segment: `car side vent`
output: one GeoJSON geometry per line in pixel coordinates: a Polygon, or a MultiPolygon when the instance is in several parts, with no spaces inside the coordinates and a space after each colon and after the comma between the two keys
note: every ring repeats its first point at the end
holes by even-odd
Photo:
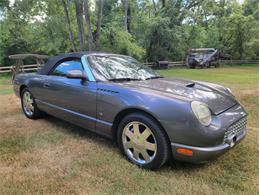
{"type": "Polygon", "coordinates": [[[118,93],[120,92],[116,91],[105,89],[99,88],[96,90],[101,91],[111,93],[118,93]]]}

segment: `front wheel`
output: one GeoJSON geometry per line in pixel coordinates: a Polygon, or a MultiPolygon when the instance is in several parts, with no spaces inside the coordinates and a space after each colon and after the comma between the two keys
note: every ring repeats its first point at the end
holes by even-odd
{"type": "Polygon", "coordinates": [[[117,138],[118,144],[122,153],[125,154],[129,161],[143,168],[148,169],[156,169],[160,167],[168,160],[169,156],[169,143],[167,138],[165,134],[161,128],[154,119],[147,115],[142,114],[138,113],[132,113],[134,114],[127,115],[121,122],[119,126],[118,131],[117,138]]]}
{"type": "Polygon", "coordinates": [[[45,114],[40,110],[39,110],[37,106],[34,98],[31,92],[26,88],[22,90],[21,97],[21,101],[22,109],[26,117],[30,118],[31,119],[36,119],[41,117],[45,114]]]}

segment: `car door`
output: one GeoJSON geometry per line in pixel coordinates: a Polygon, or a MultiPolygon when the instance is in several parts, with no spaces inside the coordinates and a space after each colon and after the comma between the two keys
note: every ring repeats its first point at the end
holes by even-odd
{"type": "Polygon", "coordinates": [[[81,59],[68,59],[57,63],[53,70],[46,76],[43,82],[44,100],[47,106],[47,111],[53,115],[89,129],[91,130],[95,130],[96,114],[96,90],[97,92],[96,82],[89,82],[88,80],[84,80],[76,78],[67,78],[66,76],[69,70],[78,70],[85,71],[80,60],[81,59]]]}

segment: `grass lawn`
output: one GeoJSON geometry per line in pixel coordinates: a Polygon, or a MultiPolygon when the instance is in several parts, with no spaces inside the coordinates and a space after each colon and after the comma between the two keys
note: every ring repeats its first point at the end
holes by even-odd
{"type": "Polygon", "coordinates": [[[0,194],[57,193],[71,193],[82,194],[105,193],[109,194],[122,193],[132,194],[136,193],[145,194],[243,194],[258,194],[258,188],[258,71],[258,67],[227,67],[216,69],[198,69],[194,70],[182,69],[173,69],[160,71],[162,75],[181,77],[218,83],[230,88],[249,113],[248,132],[246,139],[234,148],[216,160],[203,165],[197,165],[175,162],[170,162],[155,172],[143,170],[129,163],[120,154],[116,146],[110,141],[90,132],[52,117],[38,120],[30,120],[25,118],[21,111],[19,99],[13,95],[11,82],[7,76],[0,76],[0,179],[0,194]]]}

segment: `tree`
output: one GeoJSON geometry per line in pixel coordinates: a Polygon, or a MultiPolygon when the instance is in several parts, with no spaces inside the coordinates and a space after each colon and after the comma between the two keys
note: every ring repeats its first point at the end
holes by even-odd
{"type": "Polygon", "coordinates": [[[78,50],[82,51],[84,47],[84,36],[83,21],[82,19],[83,15],[83,11],[82,0],[75,0],[75,4],[76,16],[78,28],[78,35],[80,43],[80,47],[79,47],[80,49],[78,50]]]}
{"type": "Polygon", "coordinates": [[[74,37],[71,27],[71,23],[68,11],[67,5],[65,1],[66,0],[62,0],[62,2],[64,10],[66,20],[67,24],[67,26],[69,33],[69,37],[72,49],[75,53],[76,49],[74,41],[74,37]]]}
{"type": "Polygon", "coordinates": [[[8,55],[19,53],[36,53],[52,55],[78,49],[80,51],[85,49],[106,51],[124,54],[133,56],[141,60],[153,61],[158,60],[182,60],[186,55],[188,48],[199,47],[214,47],[222,50],[231,55],[233,59],[259,59],[258,44],[259,40],[258,33],[258,24],[259,20],[258,15],[258,0],[244,0],[243,3],[237,3],[237,0],[148,0],[63,0],[17,0],[14,4],[10,4],[8,0],[1,0],[0,5],[0,64],[9,65],[8,55]]]}
{"type": "Polygon", "coordinates": [[[98,0],[96,4],[97,10],[97,16],[96,27],[96,31],[94,33],[94,39],[97,49],[99,46],[99,41],[101,30],[102,17],[103,11],[103,0],[98,0]]]}
{"type": "Polygon", "coordinates": [[[94,42],[92,33],[91,24],[89,10],[89,4],[88,0],[84,0],[84,12],[85,18],[87,29],[88,45],[88,50],[90,50],[91,51],[93,46],[93,42],[94,42]]]}
{"type": "Polygon", "coordinates": [[[128,0],[124,0],[124,28],[127,33],[129,29],[127,28],[129,27],[128,22],[128,16],[129,18],[128,11],[129,7],[128,0]]]}
{"type": "Polygon", "coordinates": [[[155,13],[156,11],[157,13],[157,6],[155,0],[152,0],[153,5],[155,13]]]}

